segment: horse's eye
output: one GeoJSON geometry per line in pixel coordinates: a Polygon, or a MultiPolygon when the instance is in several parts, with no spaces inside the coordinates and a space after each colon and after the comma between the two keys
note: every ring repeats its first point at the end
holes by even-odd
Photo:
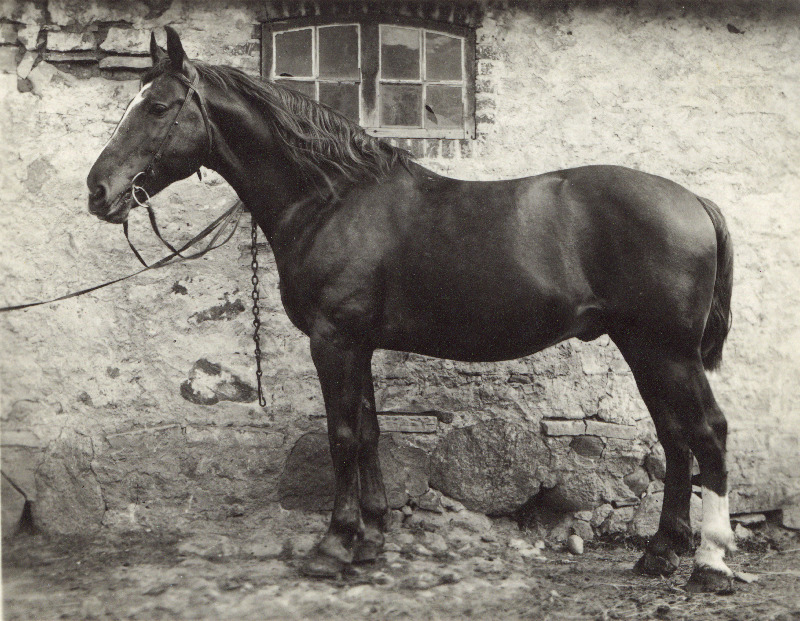
{"type": "Polygon", "coordinates": [[[168,108],[164,105],[159,103],[153,103],[149,109],[150,114],[157,116],[161,116],[166,112],[168,108]]]}

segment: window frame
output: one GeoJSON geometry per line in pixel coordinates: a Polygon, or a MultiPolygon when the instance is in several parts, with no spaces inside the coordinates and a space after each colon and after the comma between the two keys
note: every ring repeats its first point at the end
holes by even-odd
{"type": "MultiPolygon", "coordinates": [[[[363,81],[361,75],[361,25],[357,22],[345,21],[347,22],[335,22],[324,24],[301,26],[277,30],[273,30],[271,42],[273,52],[267,76],[271,79],[287,82],[292,81],[314,84],[314,97],[319,101],[320,83],[335,84],[353,84],[358,86],[358,92],[359,124],[363,118],[363,81]],[[332,78],[320,76],[319,63],[319,30],[323,28],[335,27],[336,26],[355,26],[357,30],[358,50],[357,64],[359,72],[358,77],[350,78],[332,78]],[[275,72],[277,60],[274,53],[277,35],[289,32],[298,31],[312,29],[311,70],[312,76],[276,76],[275,72]]],[[[262,66],[261,74],[265,74],[262,66]]]]}
{"type": "MultiPolygon", "coordinates": [[[[359,109],[360,123],[367,133],[376,137],[454,139],[475,138],[475,82],[476,74],[475,51],[476,35],[474,29],[447,23],[408,17],[382,15],[378,16],[348,14],[337,17],[306,17],[283,19],[262,23],[261,66],[261,75],[269,79],[273,79],[275,34],[282,32],[313,27],[313,47],[312,51],[315,91],[318,97],[319,82],[336,80],[321,80],[318,76],[318,27],[358,25],[359,49],[359,109]],[[380,98],[380,83],[414,83],[423,85],[423,97],[426,87],[425,73],[426,53],[426,31],[460,38],[462,42],[463,110],[463,127],[439,128],[380,126],[381,103],[380,98]],[[421,57],[420,80],[411,82],[391,79],[381,80],[380,61],[381,25],[421,29],[420,35],[422,47],[421,57]]],[[[454,81],[432,80],[431,84],[455,85],[454,81]]],[[[285,81],[293,78],[278,78],[285,81]]]]}

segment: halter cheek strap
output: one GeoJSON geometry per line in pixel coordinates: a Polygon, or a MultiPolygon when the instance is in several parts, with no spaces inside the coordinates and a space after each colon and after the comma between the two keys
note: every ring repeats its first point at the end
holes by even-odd
{"type": "Polygon", "coordinates": [[[208,112],[203,98],[197,87],[199,83],[199,74],[195,73],[195,79],[191,82],[182,74],[177,74],[175,77],[187,87],[187,92],[184,100],[169,129],[163,139],[158,149],[151,159],[144,171],[145,174],[152,174],[154,165],[161,159],[167,146],[172,138],[174,133],[179,125],[179,119],[184,110],[188,105],[193,95],[196,95],[206,131],[207,135],[207,144],[206,153],[203,159],[205,161],[212,152],[213,144],[213,137],[208,112]]]}
{"type": "MultiPolygon", "coordinates": [[[[213,149],[213,136],[207,108],[204,100],[197,87],[199,83],[199,74],[195,73],[195,79],[191,82],[183,75],[178,73],[175,77],[187,87],[187,93],[181,106],[157,150],[144,170],[135,175],[131,183],[131,193],[134,200],[138,205],[146,208],[153,231],[160,241],[175,255],[184,258],[177,249],[164,239],[159,229],[150,201],[150,197],[146,190],[141,185],[137,185],[138,178],[143,175],[146,179],[148,174],[154,174],[154,165],[161,159],[179,124],[179,118],[194,95],[196,95],[207,135],[207,144],[206,153],[201,161],[207,161],[213,149]],[[137,192],[144,193],[144,200],[140,200],[137,192]]],[[[123,232],[131,249],[139,261],[147,268],[146,263],[131,241],[128,232],[128,224],[126,220],[123,224],[123,232]]],[[[196,174],[202,179],[199,167],[196,174]]]]}

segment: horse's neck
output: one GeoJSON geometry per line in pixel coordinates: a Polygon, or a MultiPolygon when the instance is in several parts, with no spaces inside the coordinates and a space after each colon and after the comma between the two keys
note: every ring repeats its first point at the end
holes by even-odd
{"type": "Polygon", "coordinates": [[[263,117],[244,100],[231,104],[230,99],[225,111],[224,123],[215,123],[222,139],[217,141],[212,165],[231,185],[254,216],[269,240],[277,259],[292,252],[291,247],[298,238],[306,238],[314,232],[336,208],[336,204],[352,188],[352,182],[348,182],[338,173],[330,172],[328,178],[315,174],[313,181],[299,169],[298,165],[290,160],[278,145],[263,117]]]}
{"type": "Polygon", "coordinates": [[[292,167],[278,146],[271,139],[269,131],[265,129],[263,118],[243,107],[230,110],[225,122],[215,124],[220,136],[215,142],[215,150],[209,165],[223,176],[254,216],[270,240],[275,228],[287,212],[293,210],[298,203],[302,202],[308,192],[299,173],[292,167]]]}

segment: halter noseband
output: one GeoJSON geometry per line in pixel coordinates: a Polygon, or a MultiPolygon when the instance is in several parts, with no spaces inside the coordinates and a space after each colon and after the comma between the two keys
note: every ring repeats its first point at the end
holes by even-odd
{"type": "MultiPolygon", "coordinates": [[[[154,174],[154,165],[161,159],[179,124],[179,119],[194,94],[197,98],[207,135],[207,145],[206,152],[201,162],[206,161],[212,152],[213,144],[213,136],[207,108],[201,93],[197,88],[199,81],[199,73],[195,73],[195,79],[191,82],[182,73],[174,76],[187,87],[187,93],[181,106],[157,150],[144,169],[135,175],[131,183],[131,194],[134,201],[147,209],[151,225],[156,236],[172,253],[183,258],[179,251],[167,241],[162,236],[156,221],[155,214],[150,204],[150,197],[146,190],[141,185],[137,185],[137,179],[141,176],[146,176],[154,174]],[[137,197],[137,192],[142,192],[145,197],[143,202],[137,197]]],[[[146,266],[148,266],[134,246],[129,237],[127,219],[123,224],[123,231],[130,247],[139,261],[146,266]]],[[[199,166],[196,173],[201,178],[199,166]]]]}

